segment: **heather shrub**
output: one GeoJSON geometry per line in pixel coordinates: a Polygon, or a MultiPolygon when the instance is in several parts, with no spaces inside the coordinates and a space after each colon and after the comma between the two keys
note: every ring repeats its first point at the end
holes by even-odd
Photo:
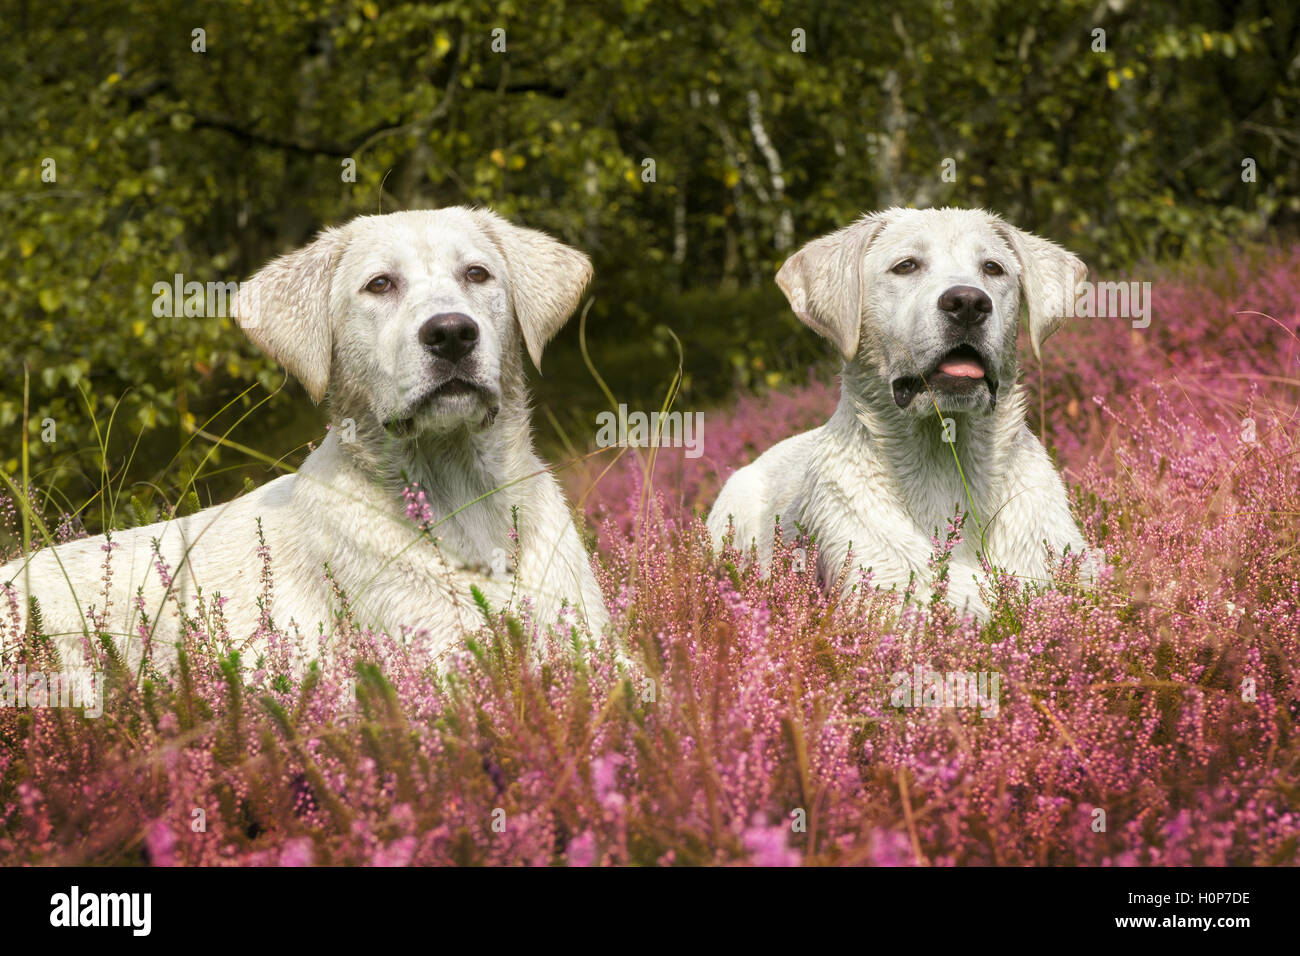
{"type": "MultiPolygon", "coordinates": [[[[828,598],[815,583],[815,547],[783,542],[765,581],[732,549],[713,556],[699,516],[729,472],[781,438],[825,420],[836,400],[836,385],[814,375],[806,386],[706,413],[705,455],[611,448],[562,473],[598,539],[598,573],[614,620],[605,635],[589,635],[568,622],[538,628],[525,605],[508,614],[482,604],[484,626],[453,653],[432,659],[418,636],[373,634],[342,615],[325,658],[310,639],[267,625],[271,649],[257,661],[239,655],[243,635],[191,627],[178,676],[126,673],[109,646],[90,647],[109,684],[102,718],[65,708],[0,708],[0,860],[7,863],[222,864],[489,864],[1294,865],[1300,848],[1300,686],[1300,430],[1296,427],[1300,252],[1289,250],[1220,271],[1157,274],[1152,327],[1138,331],[1112,320],[1079,320],[1048,343],[1041,366],[1027,358],[1033,425],[1056,452],[1088,541],[1105,555],[1095,581],[1080,574],[1083,555],[1060,555],[1056,582],[1026,586],[993,571],[984,625],[906,593],[875,593],[863,579],[850,599],[828,598]],[[924,693],[900,695],[900,674],[985,674],[985,695],[970,706],[931,706],[924,693]]],[[[5,613],[3,669],[54,665],[43,642],[15,632],[14,616],[5,613]]],[[[957,519],[934,540],[933,577],[942,592],[948,553],[965,530],[957,519]]]]}

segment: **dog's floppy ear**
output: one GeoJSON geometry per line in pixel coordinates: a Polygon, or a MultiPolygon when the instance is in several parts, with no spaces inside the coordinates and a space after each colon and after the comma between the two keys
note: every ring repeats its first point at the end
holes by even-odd
{"type": "Polygon", "coordinates": [[[320,402],[328,386],[332,349],[332,332],[329,308],[331,283],[336,263],[343,246],[343,229],[326,229],[307,246],[273,260],[240,286],[235,302],[234,316],[251,341],[267,355],[282,365],[302,383],[313,401],[320,402]]]}
{"type": "Polygon", "coordinates": [[[806,244],[783,264],[777,273],[776,282],[786,296],[793,310],[801,320],[836,346],[845,360],[850,360],[856,355],[860,339],[863,286],[862,278],[863,258],[870,243],[884,226],[882,214],[872,214],[850,225],[806,244]]]}
{"type": "Polygon", "coordinates": [[[1036,357],[1041,359],[1041,344],[1060,327],[1074,300],[1077,287],[1087,276],[1087,268],[1078,257],[1051,241],[1024,231],[997,219],[996,228],[1009,243],[1020,266],[1022,292],[1027,308],[1031,344],[1036,357]]]}
{"type": "Polygon", "coordinates": [[[510,272],[509,292],[512,306],[531,360],[540,372],[543,348],[574,312],[594,271],[588,256],[540,231],[518,226],[495,214],[484,210],[476,210],[477,214],[500,249],[510,272]]]}

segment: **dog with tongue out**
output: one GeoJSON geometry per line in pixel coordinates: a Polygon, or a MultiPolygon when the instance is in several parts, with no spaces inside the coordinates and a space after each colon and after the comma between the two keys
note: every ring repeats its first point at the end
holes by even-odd
{"type": "Polygon", "coordinates": [[[1065,487],[1041,443],[1027,427],[1017,345],[1021,304],[1026,308],[1031,349],[1039,356],[1042,344],[1061,323],[1087,268],[1070,252],[982,210],[894,208],[864,216],[853,224],[808,243],[782,265],[776,279],[798,317],[836,347],[844,361],[839,405],[827,424],[779,442],[728,478],[707,520],[716,548],[734,547],[769,572],[776,535],[812,537],[817,544],[820,580],[849,592],[863,585],[901,590],[914,583],[922,600],[929,596],[934,537],[944,538],[951,519],[962,516],[962,539],[952,551],[945,598],[959,609],[987,618],[984,565],[1012,573],[1026,584],[1046,584],[1062,555],[1083,553],[1086,545],[1069,508],[1065,487]]]}

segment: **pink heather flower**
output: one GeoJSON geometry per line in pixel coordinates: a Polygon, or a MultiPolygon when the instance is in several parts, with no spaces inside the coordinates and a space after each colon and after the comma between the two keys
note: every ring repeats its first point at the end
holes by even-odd
{"type": "Polygon", "coordinates": [[[153,543],[153,550],[155,567],[159,576],[160,581],[164,588],[170,588],[172,583],[172,577],[170,569],[167,563],[161,555],[159,542],[155,539],[153,543]]]}
{"type": "Polygon", "coordinates": [[[400,826],[402,830],[409,832],[415,827],[415,815],[412,805],[408,803],[402,803],[394,806],[389,817],[392,821],[400,826]]]}
{"type": "Polygon", "coordinates": [[[282,867],[304,867],[313,865],[315,856],[315,850],[312,840],[306,837],[289,839],[283,846],[280,853],[278,865],[282,867]]]}
{"type": "Polygon", "coordinates": [[[744,845],[750,856],[750,862],[756,866],[767,867],[780,867],[799,866],[802,860],[800,853],[787,845],[787,838],[790,831],[785,824],[765,825],[761,814],[756,814],[753,823],[743,834],[744,845]]]}
{"type": "Polygon", "coordinates": [[[1170,843],[1180,843],[1192,834],[1191,813],[1185,809],[1179,812],[1176,816],[1165,824],[1164,831],[1170,843]]]}
{"type": "Polygon", "coordinates": [[[608,810],[623,806],[625,799],[618,789],[618,768],[627,760],[622,754],[606,754],[594,759],[591,764],[592,785],[597,801],[608,810]]]}
{"type": "Polygon", "coordinates": [[[417,487],[405,486],[402,492],[406,505],[406,517],[423,530],[428,530],[434,524],[434,517],[432,508],[423,489],[417,487]]]}
{"type": "Polygon", "coordinates": [[[916,864],[916,859],[908,834],[897,830],[888,830],[877,828],[872,831],[871,837],[869,862],[874,866],[893,867],[912,866],[916,864]]]}
{"type": "Polygon", "coordinates": [[[393,841],[385,846],[377,848],[371,858],[369,865],[376,867],[402,867],[409,866],[418,845],[416,836],[404,836],[393,841]]]}
{"type": "Polygon", "coordinates": [[[597,844],[596,837],[590,830],[586,830],[570,841],[566,849],[566,857],[569,867],[589,867],[595,865],[596,861],[597,844]]]}
{"type": "Polygon", "coordinates": [[[148,824],[145,831],[145,844],[151,865],[162,867],[170,867],[176,865],[175,852],[176,838],[172,830],[164,820],[158,819],[148,824]]]}

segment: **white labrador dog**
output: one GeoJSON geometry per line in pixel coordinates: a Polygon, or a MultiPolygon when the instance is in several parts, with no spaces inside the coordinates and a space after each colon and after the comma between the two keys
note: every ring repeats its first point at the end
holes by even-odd
{"type": "Polygon", "coordinates": [[[218,593],[233,641],[260,650],[264,610],[281,629],[295,627],[310,639],[331,633],[341,591],[360,624],[395,634],[424,631],[430,653],[438,653],[483,622],[469,589],[477,584],[495,609],[529,599],[539,622],[552,622],[565,602],[597,632],[608,620],[603,600],[559,485],[533,451],[520,343],[539,367],[544,345],[570,317],[592,272],[588,257],[540,232],[519,227],[485,210],[450,208],[362,217],[324,232],[306,247],[269,263],[238,291],[237,318],[253,342],[298,378],[315,401],[329,396],[332,430],[296,473],[194,515],[112,534],[110,587],[103,585],[106,539],[98,536],[39,550],[0,569],[0,584],[12,582],[11,602],[25,623],[28,593],[37,596],[46,633],[79,665],[85,632],[109,632],[134,666],[149,640],[160,660],[170,661],[181,626],[180,609],[194,617],[199,595],[209,617],[218,593]],[[260,609],[259,522],[273,568],[273,601],[260,609]],[[423,489],[413,508],[403,492],[407,486],[423,489]]]}
{"type": "MultiPolygon", "coordinates": [[[[979,591],[981,551],[990,563],[1031,582],[1049,577],[1048,548],[1080,554],[1085,544],[1068,507],[1066,491],[1043,447],[1026,426],[1016,344],[1022,290],[1034,352],[1061,323],[1067,298],[1087,275],[1082,261],[1061,248],[977,209],[893,209],[873,214],[805,246],[781,266],[776,279],[800,319],[833,343],[844,357],[840,403],[828,424],[778,443],[726,481],[707,522],[717,546],[734,528],[734,543],[743,550],[755,544],[762,569],[769,570],[778,518],[784,536],[801,531],[814,535],[819,549],[819,576],[829,584],[837,579],[851,549],[854,569],[871,571],[874,586],[903,589],[915,574],[920,595],[927,595],[932,539],[959,510],[965,515],[963,540],[951,557],[948,601],[979,616],[988,615],[979,591]]],[[[844,587],[856,586],[860,574],[849,573],[844,587]]]]}

